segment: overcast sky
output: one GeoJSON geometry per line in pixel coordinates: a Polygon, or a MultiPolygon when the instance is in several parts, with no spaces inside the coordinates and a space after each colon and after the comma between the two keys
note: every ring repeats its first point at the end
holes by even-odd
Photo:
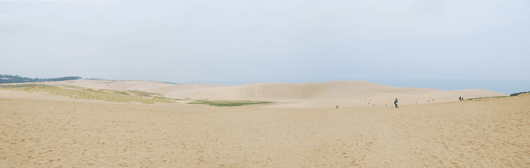
{"type": "Polygon", "coordinates": [[[530,0],[517,1],[479,0],[474,1],[458,0],[439,1],[433,0],[416,0],[387,1],[383,0],[275,1],[212,1],[124,1],[28,2],[6,1],[0,2],[0,74],[8,74],[44,78],[67,76],[96,77],[110,79],[154,80],[176,82],[215,82],[232,81],[255,82],[308,82],[338,80],[400,79],[433,79],[530,80],[530,0]]]}

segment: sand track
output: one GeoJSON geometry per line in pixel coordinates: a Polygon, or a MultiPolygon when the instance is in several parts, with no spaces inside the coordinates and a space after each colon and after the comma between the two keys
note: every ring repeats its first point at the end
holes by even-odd
{"type": "Polygon", "coordinates": [[[57,99],[53,96],[41,99],[28,99],[23,95],[32,93],[4,91],[0,95],[0,167],[182,167],[392,167],[530,167],[530,96],[525,96],[471,101],[416,105],[404,105],[400,108],[386,107],[316,108],[198,107],[178,104],[172,105],[148,105],[57,99]]]}

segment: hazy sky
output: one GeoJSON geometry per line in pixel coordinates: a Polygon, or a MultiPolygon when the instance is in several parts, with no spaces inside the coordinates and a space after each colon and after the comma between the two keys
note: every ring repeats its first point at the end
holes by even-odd
{"type": "Polygon", "coordinates": [[[199,1],[124,1],[27,2],[7,1],[0,2],[0,73],[42,78],[66,76],[96,77],[110,79],[154,80],[176,82],[215,82],[232,81],[255,82],[304,82],[337,80],[398,79],[435,79],[530,80],[530,0],[515,1],[479,0],[474,1],[458,0],[438,1],[434,0],[408,1],[379,0],[279,1],[199,1]]]}

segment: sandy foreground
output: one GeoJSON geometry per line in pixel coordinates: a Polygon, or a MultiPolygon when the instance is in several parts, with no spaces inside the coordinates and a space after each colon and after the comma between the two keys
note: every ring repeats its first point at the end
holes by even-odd
{"type": "Polygon", "coordinates": [[[169,105],[149,105],[80,100],[51,95],[0,90],[0,167],[530,167],[530,96],[526,96],[458,102],[401,105],[399,109],[390,106],[307,108],[219,107],[188,105],[178,103],[169,105]]]}

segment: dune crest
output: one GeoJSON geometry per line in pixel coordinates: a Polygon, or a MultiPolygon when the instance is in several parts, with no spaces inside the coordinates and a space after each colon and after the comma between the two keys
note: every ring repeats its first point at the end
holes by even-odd
{"type": "Polygon", "coordinates": [[[458,97],[462,96],[466,98],[497,96],[506,96],[506,94],[488,90],[477,89],[455,90],[444,90],[420,88],[398,87],[394,87],[382,85],[364,81],[337,81],[305,83],[255,83],[240,85],[200,84],[173,84],[143,81],[109,81],[87,80],[73,80],[75,81],[52,82],[54,84],[61,84],[78,86],[99,89],[126,90],[137,90],[162,94],[167,97],[178,99],[188,98],[197,99],[224,100],[263,100],[288,103],[272,105],[270,106],[286,107],[324,107],[340,105],[341,106],[393,106],[393,99],[398,98],[400,105],[419,104],[458,101],[458,97]]]}

